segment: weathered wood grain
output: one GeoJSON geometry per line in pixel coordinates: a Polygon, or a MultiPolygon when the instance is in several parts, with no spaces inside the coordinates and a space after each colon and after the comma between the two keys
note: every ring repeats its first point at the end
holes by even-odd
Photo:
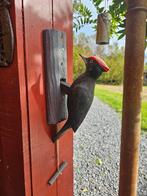
{"type": "Polygon", "coordinates": [[[65,96],[61,90],[60,83],[61,79],[62,80],[66,81],[66,69],[67,65],[66,48],[66,33],[61,31],[53,30],[55,29],[51,29],[49,30],[44,30],[43,33],[44,56],[45,72],[46,80],[45,78],[46,92],[47,113],[47,120],[48,124],[56,124],[66,118],[66,100],[65,96]]]}

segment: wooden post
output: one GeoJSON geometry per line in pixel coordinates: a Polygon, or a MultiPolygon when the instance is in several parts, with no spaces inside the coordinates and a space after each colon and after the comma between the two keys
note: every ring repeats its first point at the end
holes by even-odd
{"type": "Polygon", "coordinates": [[[119,196],[136,196],[137,194],[138,165],[139,154],[140,134],[141,126],[140,119],[141,101],[141,97],[143,78],[144,60],[145,38],[146,21],[147,13],[147,0],[127,0],[128,12],[127,11],[126,42],[125,58],[124,79],[124,88],[123,107],[122,124],[121,147],[120,173],[119,196]]]}

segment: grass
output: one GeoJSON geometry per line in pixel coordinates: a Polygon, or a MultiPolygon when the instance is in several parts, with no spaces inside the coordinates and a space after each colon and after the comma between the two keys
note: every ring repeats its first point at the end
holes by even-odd
{"type": "MultiPolygon", "coordinates": [[[[95,89],[95,96],[97,97],[105,103],[112,107],[112,108],[116,110],[116,111],[121,113],[122,111],[122,94],[121,92],[117,92],[110,90],[112,89],[106,89],[105,87],[105,89],[101,86],[97,85],[95,89]]],[[[147,101],[143,101],[142,103],[141,116],[142,114],[141,126],[142,130],[147,132],[147,101]]]]}
{"type": "Polygon", "coordinates": [[[141,110],[142,114],[142,129],[147,132],[147,101],[143,101],[142,106],[142,112],[141,110]]]}

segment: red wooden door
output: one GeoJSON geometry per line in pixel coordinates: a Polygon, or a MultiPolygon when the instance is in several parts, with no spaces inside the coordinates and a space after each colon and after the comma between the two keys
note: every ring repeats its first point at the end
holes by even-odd
{"type": "Polygon", "coordinates": [[[73,181],[72,170],[72,133],[67,134],[57,145],[52,143],[51,138],[51,131],[56,131],[56,126],[48,126],[46,120],[45,90],[44,77],[43,53],[42,42],[42,30],[49,28],[56,28],[67,32],[67,42],[68,64],[68,77],[71,81],[72,69],[72,28],[71,23],[72,17],[71,0],[62,1],[56,0],[52,1],[47,0],[41,1],[43,0],[24,0],[24,15],[25,45],[26,65],[27,85],[28,99],[29,117],[30,139],[31,158],[32,180],[32,185],[33,195],[38,196],[42,195],[43,196],[53,195],[66,196],[71,196],[73,191],[72,188],[73,181]],[[63,174],[51,187],[47,183],[48,180],[57,169],[58,165],[65,160],[68,162],[68,166],[63,173],[63,174]]]}
{"type": "Polygon", "coordinates": [[[72,131],[63,136],[57,144],[52,143],[50,134],[60,128],[62,123],[55,126],[51,126],[47,125],[46,116],[45,89],[42,38],[42,32],[44,29],[53,28],[65,31],[67,36],[67,57],[68,82],[72,81],[72,0],[30,0],[14,0],[12,7],[13,26],[15,31],[15,54],[13,64],[8,68],[0,69],[0,101],[2,104],[0,107],[0,170],[2,177],[0,177],[0,191],[2,196],[73,196],[73,171],[72,160],[73,154],[72,131]],[[67,161],[68,165],[63,172],[63,173],[53,185],[49,186],[47,182],[63,161],[67,161]]]}

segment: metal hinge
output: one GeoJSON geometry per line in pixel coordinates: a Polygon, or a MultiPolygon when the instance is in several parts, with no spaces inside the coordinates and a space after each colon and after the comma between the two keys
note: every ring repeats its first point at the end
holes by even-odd
{"type": "Polygon", "coordinates": [[[12,63],[14,50],[14,35],[13,31],[12,24],[9,11],[10,1],[6,0],[0,0],[0,66],[5,67],[12,63]]]}

